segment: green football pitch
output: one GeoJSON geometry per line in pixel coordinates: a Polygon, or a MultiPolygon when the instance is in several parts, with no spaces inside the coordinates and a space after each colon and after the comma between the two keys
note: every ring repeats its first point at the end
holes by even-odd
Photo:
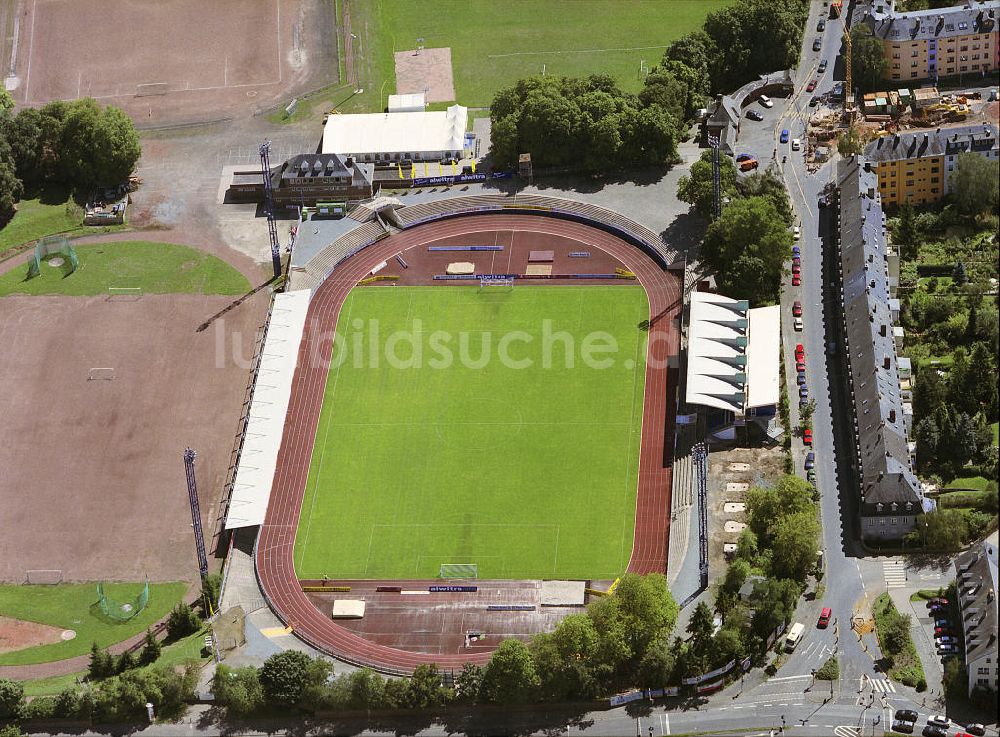
{"type": "Polygon", "coordinates": [[[354,63],[361,68],[361,79],[367,89],[395,79],[394,52],[415,49],[421,44],[427,48],[450,47],[457,102],[464,105],[489,106],[496,91],[520,78],[542,74],[565,76],[611,74],[626,91],[638,91],[642,85],[642,70],[658,64],[668,44],[686,33],[700,29],[708,13],[730,4],[732,0],[498,0],[361,0],[350,3],[352,32],[362,37],[354,63]]]}
{"type": "Polygon", "coordinates": [[[443,564],[477,564],[480,578],[611,578],[623,572],[630,557],[634,530],[647,337],[638,324],[649,317],[648,300],[639,285],[584,287],[371,287],[354,289],[341,311],[295,546],[296,573],[303,578],[434,578],[443,564]]]}

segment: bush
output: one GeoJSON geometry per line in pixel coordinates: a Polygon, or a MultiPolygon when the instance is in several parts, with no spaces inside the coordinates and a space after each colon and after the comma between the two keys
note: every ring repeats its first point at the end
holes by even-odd
{"type": "Polygon", "coordinates": [[[837,657],[833,656],[826,661],[816,672],[815,677],[819,680],[828,680],[830,681],[839,679],[839,663],[837,657]]]}
{"type": "Polygon", "coordinates": [[[0,720],[5,719],[15,719],[20,716],[24,703],[24,689],[21,683],[8,679],[0,679],[0,720]]]}
{"type": "Polygon", "coordinates": [[[918,681],[915,688],[918,693],[926,692],[927,688],[927,682],[924,677],[920,677],[918,681]]]}
{"type": "Polygon", "coordinates": [[[207,618],[218,611],[222,576],[219,574],[207,574],[202,581],[202,595],[199,603],[201,608],[202,617],[207,618]]]}
{"type": "Polygon", "coordinates": [[[52,719],[56,714],[56,697],[40,696],[34,698],[23,707],[21,718],[26,720],[31,719],[52,719]]]}

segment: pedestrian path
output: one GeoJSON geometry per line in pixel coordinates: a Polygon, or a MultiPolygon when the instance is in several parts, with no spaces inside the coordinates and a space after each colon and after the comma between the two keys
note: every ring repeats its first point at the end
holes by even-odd
{"type": "Polygon", "coordinates": [[[905,563],[899,560],[891,560],[883,562],[883,572],[886,584],[888,588],[896,588],[906,586],[907,579],[905,563]]]}
{"type": "Polygon", "coordinates": [[[896,688],[894,684],[891,680],[883,678],[878,679],[872,679],[870,682],[872,686],[873,690],[881,691],[883,693],[896,693],[896,688]]]}

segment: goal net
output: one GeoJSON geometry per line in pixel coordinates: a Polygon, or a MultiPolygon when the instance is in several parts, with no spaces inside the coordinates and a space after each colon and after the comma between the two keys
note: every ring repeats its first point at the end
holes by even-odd
{"type": "Polygon", "coordinates": [[[26,571],[26,584],[33,585],[55,585],[63,582],[63,571],[60,569],[31,569],[26,571]]]}
{"type": "Polygon", "coordinates": [[[143,611],[148,603],[149,595],[149,584],[147,579],[140,593],[133,600],[123,602],[110,597],[105,590],[103,582],[98,582],[97,589],[99,598],[98,605],[102,613],[108,618],[118,622],[124,622],[133,618],[143,611]]]}
{"type": "Polygon", "coordinates": [[[439,577],[443,579],[470,578],[478,578],[478,568],[477,564],[471,563],[463,564],[440,564],[439,577]]]}
{"type": "Polygon", "coordinates": [[[87,381],[101,380],[110,381],[116,378],[115,368],[111,367],[96,367],[89,369],[87,381]]]}
{"type": "Polygon", "coordinates": [[[510,288],[514,286],[515,275],[482,275],[479,277],[480,289],[487,287],[497,287],[497,286],[510,288]]]}
{"type": "MultiPolygon", "coordinates": [[[[35,248],[28,254],[28,269],[27,278],[31,279],[40,275],[42,262],[52,256],[61,257],[62,260],[60,264],[66,277],[75,272],[79,266],[78,258],[74,248],[66,237],[58,235],[42,237],[36,244],[35,248]]],[[[57,265],[54,261],[52,265],[57,265]]]]}

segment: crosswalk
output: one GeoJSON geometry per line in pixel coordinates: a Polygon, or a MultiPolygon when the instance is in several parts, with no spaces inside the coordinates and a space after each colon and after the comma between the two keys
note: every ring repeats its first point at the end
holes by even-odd
{"type": "Polygon", "coordinates": [[[860,737],[860,729],[853,726],[841,725],[843,726],[838,726],[833,730],[836,737],[860,737]]]}
{"type": "Polygon", "coordinates": [[[892,588],[905,587],[907,579],[905,563],[899,560],[883,561],[883,572],[887,587],[892,588]]]}
{"type": "Polygon", "coordinates": [[[880,678],[878,679],[872,679],[870,682],[873,689],[885,693],[896,693],[896,686],[888,679],[880,678]]]}

